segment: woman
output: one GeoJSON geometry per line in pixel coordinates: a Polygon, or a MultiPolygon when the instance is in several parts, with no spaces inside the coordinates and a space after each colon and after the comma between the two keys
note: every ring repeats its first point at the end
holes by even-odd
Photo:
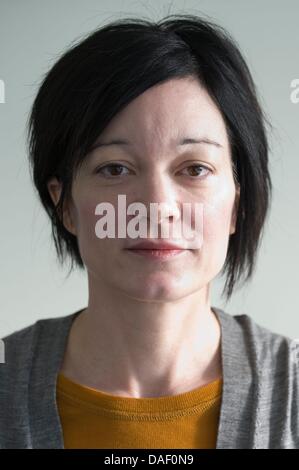
{"type": "MultiPolygon", "coordinates": [[[[102,27],[68,50],[46,75],[35,99],[29,121],[29,150],[35,187],[52,223],[52,231],[58,256],[62,263],[68,255],[73,264],[87,270],[89,294],[87,307],[70,315],[42,320],[4,338],[6,362],[0,369],[0,443],[2,448],[292,448],[299,446],[298,367],[293,359],[291,339],[265,329],[245,314],[233,316],[210,304],[210,283],[221,271],[226,273],[225,293],[229,299],[237,281],[252,277],[258,246],[269,208],[271,188],[264,114],[259,104],[251,75],[238,47],[223,28],[192,15],[172,15],[156,23],[132,18],[117,21],[102,27]],[[136,202],[149,210],[151,204],[165,203],[168,211],[158,210],[159,235],[140,237],[103,236],[96,227],[101,215],[98,205],[104,203],[118,212],[118,195],[126,196],[126,201],[116,225],[128,226],[135,212],[123,211],[136,202]],[[164,222],[173,229],[181,219],[180,210],[185,203],[199,207],[190,220],[193,228],[196,214],[203,211],[196,245],[186,238],[162,240],[161,231],[164,222]]],[[[143,219],[151,220],[148,211],[143,219]]]]}

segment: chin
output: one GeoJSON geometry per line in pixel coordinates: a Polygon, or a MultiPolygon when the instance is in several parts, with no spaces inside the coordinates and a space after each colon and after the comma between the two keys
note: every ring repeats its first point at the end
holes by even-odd
{"type": "Polygon", "coordinates": [[[133,285],[131,282],[129,286],[123,287],[122,290],[126,292],[128,296],[139,300],[146,301],[175,301],[180,299],[188,295],[194,291],[191,286],[183,286],[179,283],[177,279],[167,279],[161,280],[161,276],[159,279],[153,279],[153,275],[150,279],[146,280],[140,276],[133,285]]]}

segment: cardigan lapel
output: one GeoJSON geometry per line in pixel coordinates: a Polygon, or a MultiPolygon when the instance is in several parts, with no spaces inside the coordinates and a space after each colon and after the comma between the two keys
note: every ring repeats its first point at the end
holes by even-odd
{"type": "Polygon", "coordinates": [[[255,366],[252,364],[251,337],[250,331],[246,331],[246,322],[241,321],[248,315],[242,315],[232,316],[218,308],[212,307],[218,318],[221,325],[222,335],[221,342],[223,374],[223,380],[222,399],[216,447],[218,449],[237,449],[254,448],[256,443],[255,440],[257,435],[255,414],[256,402],[256,385],[255,366]]]}
{"type": "Polygon", "coordinates": [[[69,315],[62,317],[48,319],[37,322],[39,329],[37,332],[37,339],[33,353],[33,360],[29,388],[29,410],[31,438],[33,448],[52,449],[64,449],[63,432],[56,400],[56,392],[57,378],[64,355],[69,332],[74,319],[83,309],[69,315]]]}

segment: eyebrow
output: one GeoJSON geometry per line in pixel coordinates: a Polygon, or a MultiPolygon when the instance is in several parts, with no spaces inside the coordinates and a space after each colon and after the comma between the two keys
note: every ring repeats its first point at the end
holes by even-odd
{"type": "MultiPolygon", "coordinates": [[[[203,144],[201,143],[212,145],[219,147],[222,147],[222,145],[215,141],[207,138],[201,138],[197,139],[191,138],[184,138],[177,143],[177,146],[180,146],[192,144],[203,144]]],[[[132,143],[126,140],[120,139],[113,139],[113,140],[103,143],[105,142],[99,142],[95,144],[91,147],[90,151],[92,151],[97,148],[108,147],[116,145],[117,146],[128,146],[132,145],[132,143]]]]}

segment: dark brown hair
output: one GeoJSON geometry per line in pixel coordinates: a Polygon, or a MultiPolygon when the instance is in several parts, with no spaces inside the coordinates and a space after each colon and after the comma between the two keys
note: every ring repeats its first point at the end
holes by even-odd
{"type": "Polygon", "coordinates": [[[198,78],[216,104],[224,119],[232,151],[232,161],[235,181],[240,184],[241,190],[235,233],[230,236],[228,251],[222,273],[226,273],[224,292],[229,300],[236,282],[243,276],[245,282],[252,276],[258,246],[269,206],[272,187],[268,167],[268,145],[265,127],[267,121],[259,103],[254,83],[247,65],[235,42],[223,28],[205,19],[192,15],[170,15],[158,22],[137,18],[121,19],[102,26],[66,51],[45,76],[40,86],[29,117],[28,128],[29,154],[33,180],[41,201],[52,222],[52,233],[59,260],[63,263],[67,254],[76,266],[84,268],[76,237],[66,229],[59,214],[64,202],[70,195],[73,177],[91,147],[112,118],[131,101],[150,87],[173,78],[193,76],[198,78]],[[47,183],[55,175],[62,183],[62,194],[56,208],[48,192],[47,183]]]}

